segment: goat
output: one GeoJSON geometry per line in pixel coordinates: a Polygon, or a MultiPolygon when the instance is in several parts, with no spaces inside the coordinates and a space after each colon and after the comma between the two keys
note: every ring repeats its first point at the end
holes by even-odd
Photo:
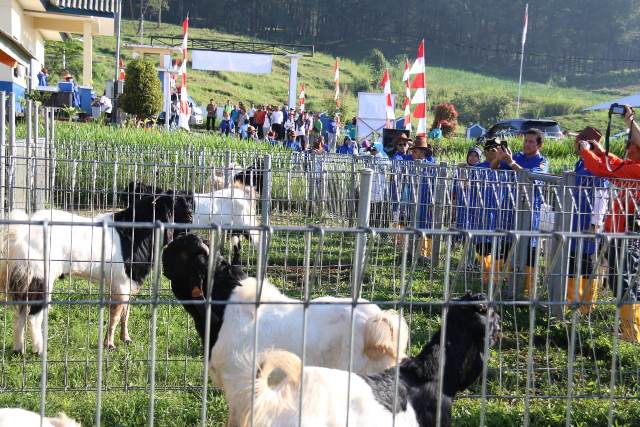
{"type": "MultiPolygon", "coordinates": [[[[396,368],[391,368],[375,375],[360,375],[342,370],[306,366],[302,372],[300,357],[287,351],[270,350],[258,355],[253,408],[253,425],[278,427],[297,426],[301,382],[302,378],[302,425],[343,425],[349,409],[349,426],[383,426],[392,424],[394,407],[396,368]],[[347,406],[347,391],[350,380],[349,404],[347,406]]],[[[495,344],[499,330],[499,316],[484,304],[485,296],[468,294],[457,301],[471,304],[450,306],[447,316],[441,406],[441,426],[450,426],[452,405],[455,395],[470,386],[481,375],[485,353],[485,333],[488,322],[490,346],[495,344]]],[[[440,329],[416,357],[407,358],[399,363],[398,393],[395,399],[395,426],[435,426],[438,395],[441,331],[440,329]]],[[[252,365],[246,349],[239,353],[243,368],[225,374],[230,387],[225,389],[228,400],[233,401],[242,426],[246,426],[251,416],[252,365]]]]}
{"type": "MultiPolygon", "coordinates": [[[[167,223],[192,223],[192,211],[188,200],[174,195],[164,195],[156,197],[145,196],[131,207],[119,212],[88,218],[57,210],[40,210],[29,216],[23,211],[15,210],[10,213],[10,219],[23,222],[9,225],[2,248],[8,252],[0,257],[0,291],[8,291],[10,300],[27,301],[28,305],[18,305],[14,319],[14,334],[13,351],[24,353],[24,328],[28,316],[34,354],[41,354],[43,345],[42,327],[45,292],[51,293],[56,279],[62,276],[72,276],[83,277],[91,281],[100,281],[102,277],[102,261],[103,231],[101,226],[91,224],[100,221],[150,223],[156,221],[167,223]],[[56,224],[49,227],[50,251],[48,274],[45,278],[43,227],[36,223],[46,221],[71,223],[67,225],[56,224]]],[[[152,267],[154,230],[150,228],[135,228],[122,225],[108,229],[105,235],[105,266],[104,279],[110,290],[110,298],[118,303],[111,305],[107,336],[104,342],[109,349],[114,348],[114,335],[118,322],[122,319],[121,338],[125,343],[132,341],[128,332],[129,298],[138,292],[140,286],[152,267]]],[[[173,238],[173,231],[166,228],[162,242],[170,242],[173,238]]]]}
{"type": "MultiPolygon", "coordinates": [[[[257,283],[255,278],[248,277],[240,267],[228,263],[218,255],[213,283],[212,300],[229,304],[216,304],[211,307],[211,317],[209,343],[211,347],[209,367],[214,384],[226,390],[235,390],[233,376],[242,376],[236,355],[242,349],[250,353],[254,350],[245,346],[253,341],[254,325],[259,322],[258,352],[275,346],[301,355],[303,340],[302,321],[303,307],[299,300],[288,298],[266,280],[262,283],[261,304],[256,312],[255,304],[245,304],[256,300],[257,283]]],[[[361,298],[354,310],[353,362],[353,371],[364,374],[379,372],[394,365],[404,358],[408,340],[408,325],[394,310],[383,310],[361,298]]],[[[188,234],[178,238],[166,247],[163,253],[163,273],[171,282],[172,291],[195,321],[197,330],[204,344],[206,309],[205,304],[189,304],[189,302],[203,302],[207,294],[209,249],[204,241],[196,235],[188,234]]],[[[348,298],[321,297],[313,300],[307,310],[308,319],[305,344],[308,364],[343,369],[348,369],[349,360],[352,300],[348,298]]],[[[235,402],[228,399],[232,420],[235,402]]]]}
{"type": "Polygon", "coordinates": [[[53,418],[49,417],[44,417],[41,425],[41,418],[39,414],[19,408],[4,408],[0,410],[0,427],[68,427],[81,427],[81,424],[68,417],[63,413],[58,414],[58,416],[53,418]]]}

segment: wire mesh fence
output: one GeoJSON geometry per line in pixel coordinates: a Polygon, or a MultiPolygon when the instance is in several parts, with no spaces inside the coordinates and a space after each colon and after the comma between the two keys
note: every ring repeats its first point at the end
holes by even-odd
{"type": "MultiPolygon", "coordinates": [[[[472,385],[459,393],[453,406],[453,425],[635,424],[638,414],[640,358],[636,345],[625,342],[638,333],[637,282],[636,181],[606,181],[567,173],[560,177],[383,160],[353,156],[217,151],[186,147],[165,147],[161,150],[55,141],[48,126],[44,144],[3,144],[3,209],[24,209],[26,217],[5,216],[2,225],[0,317],[3,327],[0,372],[0,406],[22,406],[50,416],[61,409],[88,425],[217,425],[245,410],[258,426],[255,379],[270,343],[261,341],[264,325],[242,332],[245,325],[231,316],[232,307],[245,305],[278,312],[282,306],[295,306],[300,313],[294,322],[278,325],[284,345],[305,361],[316,361],[321,340],[313,310],[347,310],[346,322],[327,328],[345,339],[348,359],[322,365],[358,372],[360,332],[356,314],[370,306],[397,310],[408,325],[407,354],[416,358],[439,329],[441,343],[465,338],[465,324],[444,321],[456,305],[488,306],[500,316],[501,334],[492,346],[491,322],[487,322],[478,353],[483,354],[472,385]],[[228,329],[246,339],[242,374],[250,373],[249,396],[235,399],[222,381],[212,381],[208,361],[224,359],[219,345],[230,336],[209,334],[224,305],[228,329]],[[161,255],[186,231],[208,240],[206,255],[199,253],[201,272],[184,260],[181,272],[197,274],[205,292],[178,297],[161,255]],[[240,302],[222,298],[210,289],[217,289],[218,251],[230,262],[233,256],[248,276],[256,277],[254,297],[240,302]],[[14,329],[27,328],[24,340],[33,345],[31,324],[15,324],[20,307],[39,306],[44,334],[40,356],[29,354],[30,344],[16,355],[14,329]],[[104,347],[114,306],[128,306],[131,343],[115,337],[115,351],[104,347]],[[50,287],[20,294],[11,285],[11,266],[31,266],[50,287]],[[174,211],[181,196],[190,204],[192,216],[180,219],[175,212],[165,217],[155,207],[144,217],[145,194],[155,201],[167,195],[174,211]],[[624,227],[603,233],[605,216],[614,211],[626,219],[624,227]],[[267,282],[291,300],[275,301],[263,293],[267,282]],[[143,240],[146,253],[142,258],[127,258],[126,251],[143,240]],[[129,263],[125,290],[111,288],[129,263]],[[14,238],[18,228],[28,251],[18,252],[14,238]],[[248,236],[251,244],[239,246],[226,235],[248,236]],[[196,321],[188,308],[202,307],[205,321],[196,321]],[[133,209],[133,223],[111,215],[133,209]],[[468,292],[484,294],[480,300],[460,302],[468,292]],[[137,264],[144,269],[144,277],[131,278],[137,264]],[[116,295],[133,293],[139,291],[124,301],[116,295]],[[61,220],[58,211],[74,214],[61,220]]],[[[436,402],[446,398],[448,354],[439,352],[436,402]]],[[[307,403],[304,369],[292,424],[303,421],[307,403]]],[[[391,371],[392,407],[402,406],[400,369],[391,371]]],[[[389,424],[403,425],[402,412],[390,411],[389,424]]],[[[446,426],[447,414],[436,408],[433,417],[446,426]]],[[[345,411],[348,399],[336,388],[325,391],[342,398],[345,411]]],[[[349,408],[343,419],[357,420],[357,409],[349,408]]],[[[394,336],[394,349],[402,349],[402,333],[394,336]]],[[[341,353],[336,343],[319,353],[341,353]]],[[[357,377],[346,388],[357,394],[357,377]]]]}

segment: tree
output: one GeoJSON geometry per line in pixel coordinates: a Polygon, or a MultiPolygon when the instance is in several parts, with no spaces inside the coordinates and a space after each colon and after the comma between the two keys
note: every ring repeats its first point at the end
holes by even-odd
{"type": "Polygon", "coordinates": [[[160,28],[162,21],[162,10],[168,10],[169,6],[169,0],[149,0],[148,5],[149,3],[149,9],[157,14],[157,28],[160,28]]]}
{"type": "Polygon", "coordinates": [[[151,117],[161,110],[162,104],[162,91],[155,64],[153,62],[140,59],[136,59],[128,63],[123,92],[120,101],[123,110],[128,113],[135,116],[139,120],[144,120],[151,117]]]}
{"type": "Polygon", "coordinates": [[[45,41],[45,63],[48,69],[50,76],[50,81],[54,82],[61,79],[63,70],[68,70],[74,77],[82,74],[83,65],[82,58],[82,43],[72,38],[68,38],[63,41],[45,41]]]}

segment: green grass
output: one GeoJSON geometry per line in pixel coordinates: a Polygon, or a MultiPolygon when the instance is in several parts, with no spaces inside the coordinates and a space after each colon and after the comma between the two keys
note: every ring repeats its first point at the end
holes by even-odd
{"type": "MultiPolygon", "coordinates": [[[[276,56],[274,60],[273,72],[268,75],[254,75],[248,74],[189,70],[189,93],[202,105],[213,97],[220,103],[228,99],[258,104],[270,104],[286,102],[288,95],[288,59],[276,56]]],[[[525,82],[522,91],[522,112],[528,117],[555,117],[566,128],[573,131],[581,130],[589,121],[586,115],[584,120],[564,119],[568,115],[577,115],[582,109],[597,103],[606,101],[614,95],[611,91],[586,90],[562,87],[556,85],[525,82]]],[[[497,78],[460,70],[427,66],[427,77],[430,103],[450,102],[460,95],[480,98],[501,95],[508,101],[507,115],[515,115],[515,100],[517,96],[517,81],[497,78]]],[[[313,58],[304,58],[300,61],[298,73],[300,83],[306,84],[307,110],[320,111],[333,108],[333,69],[335,57],[317,51],[313,58]]],[[[358,91],[380,91],[378,84],[381,76],[375,75],[365,63],[352,61],[348,58],[341,58],[341,84],[344,95],[342,111],[347,118],[356,114],[356,97],[358,91]]],[[[94,87],[100,92],[106,81],[114,77],[114,65],[113,56],[115,41],[113,37],[96,37],[94,41],[94,87]]],[[[247,40],[252,38],[221,33],[210,29],[192,28],[189,36],[193,38],[247,40]]],[[[146,37],[155,34],[180,36],[181,26],[164,24],[158,29],[155,23],[149,22],[145,24],[146,37]]],[[[122,29],[123,43],[140,43],[140,38],[135,33],[138,22],[124,21],[122,29]]],[[[401,80],[403,65],[391,64],[393,91],[398,94],[404,93],[401,80]]],[[[401,117],[402,96],[398,96],[396,117],[401,117]]],[[[125,46],[122,50],[124,59],[131,58],[132,50],[125,46]]],[[[458,111],[464,112],[465,105],[458,105],[458,111]]]]}

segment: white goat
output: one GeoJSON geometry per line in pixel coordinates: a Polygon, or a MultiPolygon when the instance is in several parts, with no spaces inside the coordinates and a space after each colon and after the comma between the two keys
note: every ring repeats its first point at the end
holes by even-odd
{"type": "Polygon", "coordinates": [[[0,410],[0,427],[81,427],[81,424],[68,417],[64,413],[60,413],[57,417],[46,417],[43,419],[41,425],[41,418],[39,414],[19,408],[4,408],[0,410]]]}
{"type": "MultiPolygon", "coordinates": [[[[172,195],[148,196],[136,202],[134,206],[119,212],[88,218],[57,210],[39,210],[29,217],[24,211],[15,210],[10,213],[10,219],[24,223],[9,225],[0,249],[7,252],[0,255],[0,292],[7,292],[10,299],[17,301],[33,301],[34,304],[18,305],[14,319],[14,334],[13,351],[24,353],[24,328],[28,316],[33,352],[39,355],[43,349],[42,324],[45,292],[51,293],[56,279],[64,275],[80,276],[96,283],[102,279],[102,260],[103,228],[89,224],[106,220],[121,222],[174,222],[174,207],[183,206],[176,218],[176,222],[191,222],[191,213],[186,199],[172,195]],[[45,278],[45,261],[43,225],[27,224],[44,221],[65,222],[75,225],[50,225],[48,274],[45,278]]],[[[108,348],[114,348],[114,335],[118,322],[122,319],[121,338],[125,343],[131,341],[128,331],[129,299],[138,292],[139,287],[151,269],[153,247],[152,243],[153,229],[121,227],[109,227],[104,237],[105,261],[104,281],[110,291],[110,298],[119,303],[111,305],[107,337],[104,341],[108,348]]],[[[165,230],[164,241],[171,240],[172,230],[165,230]]]]}
{"type": "Polygon", "coordinates": [[[311,366],[302,369],[301,359],[290,351],[268,350],[258,355],[255,379],[252,373],[252,355],[246,351],[236,354],[241,368],[231,372],[225,372],[226,381],[231,387],[225,390],[226,398],[234,403],[236,425],[248,426],[251,419],[252,384],[255,380],[255,391],[253,402],[253,425],[257,427],[293,427],[298,425],[299,404],[302,404],[302,426],[344,426],[349,412],[348,426],[393,426],[395,408],[395,425],[401,427],[429,427],[436,426],[438,398],[441,389],[441,426],[451,426],[452,405],[456,394],[473,384],[482,373],[486,357],[485,331],[489,331],[489,345],[495,344],[500,328],[498,315],[484,303],[486,296],[468,294],[457,301],[468,304],[450,306],[447,317],[442,385],[439,380],[442,330],[438,330],[418,355],[402,360],[399,365],[397,379],[395,367],[373,375],[360,375],[342,370],[311,366]]]}

